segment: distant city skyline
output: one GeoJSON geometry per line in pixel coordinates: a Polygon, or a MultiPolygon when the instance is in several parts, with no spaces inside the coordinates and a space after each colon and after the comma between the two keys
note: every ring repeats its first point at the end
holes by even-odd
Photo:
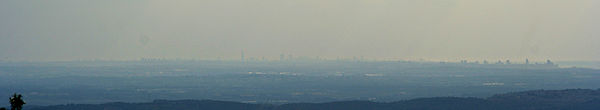
{"type": "MultiPolygon", "coordinates": [[[[280,54],[279,57],[275,56],[246,56],[245,52],[242,50],[238,58],[225,58],[221,56],[214,57],[208,58],[177,58],[155,57],[142,57],[138,59],[121,60],[107,59],[79,59],[82,60],[105,60],[110,61],[112,60],[117,61],[121,61],[144,60],[142,59],[149,60],[184,60],[182,61],[189,60],[212,60],[235,61],[294,61],[311,60],[318,61],[316,60],[327,61],[413,61],[436,62],[450,62],[471,63],[486,64],[490,61],[496,61],[500,62],[504,64],[511,64],[511,62],[516,62],[520,64],[543,64],[549,61],[553,61],[555,60],[548,59],[538,58],[534,60],[530,60],[530,58],[523,58],[525,59],[518,58],[514,59],[506,58],[500,58],[480,59],[464,58],[442,59],[435,59],[415,58],[411,59],[407,58],[380,58],[360,56],[336,56],[335,58],[331,57],[323,56],[296,56],[295,58],[293,54],[280,54]]],[[[565,61],[571,61],[570,59],[565,61]]]]}

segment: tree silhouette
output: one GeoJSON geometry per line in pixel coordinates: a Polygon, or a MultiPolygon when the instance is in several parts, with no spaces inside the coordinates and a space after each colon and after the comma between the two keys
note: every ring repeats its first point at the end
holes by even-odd
{"type": "Polygon", "coordinates": [[[16,94],[16,93],[10,98],[8,99],[11,101],[9,101],[11,105],[11,110],[22,110],[22,106],[25,104],[26,104],[22,99],[22,95],[20,94],[16,94]]]}

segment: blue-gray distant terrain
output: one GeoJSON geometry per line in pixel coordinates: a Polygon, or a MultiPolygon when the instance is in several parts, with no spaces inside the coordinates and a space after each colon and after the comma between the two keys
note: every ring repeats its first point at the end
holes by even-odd
{"type": "MultiPolygon", "coordinates": [[[[143,61],[49,62],[0,62],[0,93],[7,97],[14,92],[23,93],[27,106],[38,105],[50,105],[76,103],[81,104],[94,104],[112,102],[145,102],[158,99],[175,100],[186,99],[236,101],[234,102],[280,104],[309,102],[313,103],[355,100],[365,100],[377,102],[386,102],[427,97],[487,97],[500,93],[541,89],[570,89],[574,88],[595,89],[600,88],[600,70],[584,68],[560,68],[554,64],[539,63],[535,64],[511,64],[491,62],[487,64],[465,62],[461,63],[443,62],[371,61],[251,61],[244,62],[235,61],[179,61],[141,60],[143,61]]],[[[8,106],[8,103],[0,103],[0,106],[8,106]]]]}

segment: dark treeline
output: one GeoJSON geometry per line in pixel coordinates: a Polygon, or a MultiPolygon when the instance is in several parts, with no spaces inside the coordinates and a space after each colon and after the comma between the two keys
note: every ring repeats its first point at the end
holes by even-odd
{"type": "Polygon", "coordinates": [[[296,103],[279,105],[259,104],[253,104],[223,101],[203,100],[179,100],[175,101],[163,100],[157,100],[147,103],[124,103],[86,104],[75,104],[35,107],[29,110],[596,110],[600,109],[600,90],[582,89],[570,89],[566,90],[540,90],[502,94],[497,95],[483,99],[479,98],[444,97],[428,98],[423,98],[401,101],[385,103],[365,101],[347,101],[324,103],[296,103]]]}

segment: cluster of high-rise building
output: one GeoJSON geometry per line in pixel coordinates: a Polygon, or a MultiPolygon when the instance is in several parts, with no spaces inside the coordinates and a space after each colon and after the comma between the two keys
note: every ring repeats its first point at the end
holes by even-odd
{"type": "MultiPolygon", "coordinates": [[[[506,65],[547,65],[556,66],[556,64],[550,60],[546,60],[546,62],[542,63],[537,62],[533,63],[528,59],[524,59],[524,63],[514,63],[507,59],[508,60],[499,60],[493,63],[487,60],[483,60],[482,62],[477,61],[473,61],[471,62],[467,60],[460,60],[459,63],[462,64],[487,64],[506,65]]],[[[322,58],[318,56],[314,57],[305,57],[301,56],[299,57],[295,57],[291,54],[287,54],[287,55],[283,53],[279,55],[279,60],[277,61],[327,61],[327,59],[326,58],[322,58]]],[[[274,61],[272,60],[267,60],[263,55],[262,59],[253,57],[247,58],[246,57],[243,50],[242,49],[240,56],[242,58],[240,58],[242,62],[251,61],[274,61]]],[[[355,56],[348,58],[344,58],[338,57],[334,60],[336,61],[352,61],[357,62],[366,61],[364,57],[365,56],[355,56]]],[[[372,61],[376,61],[378,60],[374,60],[372,61]]],[[[386,61],[388,60],[384,60],[382,61],[386,61]]],[[[399,60],[397,61],[401,61],[403,60],[399,60]]]]}
{"type": "Polygon", "coordinates": [[[496,65],[500,65],[523,66],[535,66],[552,67],[559,67],[555,63],[550,60],[547,60],[543,63],[537,63],[539,62],[531,63],[532,62],[528,59],[526,59],[525,58],[524,63],[514,63],[510,61],[512,60],[498,60],[498,61],[494,63],[490,63],[489,61],[485,60],[483,60],[483,63],[479,63],[479,61],[476,61],[470,62],[466,60],[460,60],[460,64],[485,64],[496,65]]]}
{"type": "MultiPolygon", "coordinates": [[[[514,64],[509,60],[504,60],[506,61],[499,60],[495,63],[493,64],[514,64]]],[[[460,63],[466,64],[470,63],[479,64],[479,61],[469,62],[466,60],[460,60],[460,63]]],[[[555,63],[550,60],[546,60],[546,62],[544,63],[533,63],[536,64],[542,64],[555,65],[553,64],[555,63]]],[[[529,59],[525,59],[524,63],[522,64],[531,64],[529,59]]],[[[490,64],[490,62],[486,60],[483,60],[483,64],[490,64]]]]}

